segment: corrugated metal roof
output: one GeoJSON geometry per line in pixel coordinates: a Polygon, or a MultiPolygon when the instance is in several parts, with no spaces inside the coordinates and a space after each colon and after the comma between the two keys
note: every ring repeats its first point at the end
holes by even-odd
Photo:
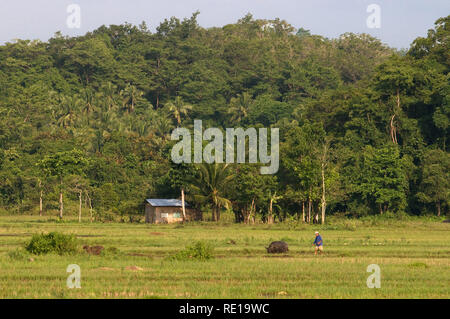
{"type": "MultiPolygon", "coordinates": [[[[155,207],[182,207],[182,201],[177,199],[146,199],[146,201],[150,204],[155,207]]],[[[185,200],[185,207],[189,207],[189,205],[185,200]]]]}

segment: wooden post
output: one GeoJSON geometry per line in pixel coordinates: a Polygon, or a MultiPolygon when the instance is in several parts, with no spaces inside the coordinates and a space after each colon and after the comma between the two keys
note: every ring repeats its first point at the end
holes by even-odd
{"type": "Polygon", "coordinates": [[[321,170],[322,176],[322,190],[321,209],[321,223],[324,224],[325,222],[326,203],[325,186],[325,175],[324,171],[325,167],[325,163],[323,161],[322,163],[322,172],[321,170]]]}
{"type": "Polygon", "coordinates": [[[61,220],[63,217],[63,194],[61,190],[60,192],[60,196],[59,201],[60,207],[59,216],[61,220]]]}
{"type": "Polygon", "coordinates": [[[186,222],[186,218],[185,203],[184,189],[182,187],[181,191],[181,195],[182,207],[183,218],[183,222],[186,222]]]}
{"type": "Polygon", "coordinates": [[[309,199],[308,211],[307,222],[310,223],[311,221],[311,215],[312,205],[312,201],[313,200],[309,199]]]}
{"type": "Polygon", "coordinates": [[[40,195],[39,212],[39,216],[42,216],[43,212],[43,197],[42,184],[40,178],[39,181],[40,195]]]}
{"type": "Polygon", "coordinates": [[[79,223],[81,223],[82,207],[82,191],[80,188],[79,197],[79,214],[78,219],[79,223]]]}
{"type": "Polygon", "coordinates": [[[251,223],[253,224],[255,223],[256,207],[255,200],[253,197],[251,208],[251,212],[249,221],[253,222],[251,223]]]}
{"type": "Polygon", "coordinates": [[[272,224],[273,222],[273,218],[272,214],[273,210],[273,198],[270,199],[269,209],[269,213],[268,220],[267,219],[268,224],[272,224]]]}
{"type": "Polygon", "coordinates": [[[304,224],[305,220],[305,203],[306,202],[302,201],[302,221],[304,224]]]}
{"type": "Polygon", "coordinates": [[[59,216],[61,220],[63,217],[63,191],[62,193],[63,189],[63,184],[62,177],[60,177],[60,197],[59,199],[60,209],[59,216]]]}
{"type": "Polygon", "coordinates": [[[87,190],[86,189],[86,194],[89,204],[90,217],[90,221],[91,223],[93,222],[92,205],[90,197],[87,190]]]}
{"type": "Polygon", "coordinates": [[[43,212],[43,197],[42,199],[43,193],[41,189],[40,194],[40,199],[39,212],[39,216],[42,216],[43,212]]]}

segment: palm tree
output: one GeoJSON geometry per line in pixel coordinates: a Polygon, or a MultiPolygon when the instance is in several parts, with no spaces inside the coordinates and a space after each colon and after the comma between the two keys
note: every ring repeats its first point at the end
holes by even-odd
{"type": "Polygon", "coordinates": [[[96,106],[95,106],[98,100],[98,96],[92,88],[85,88],[82,95],[82,101],[83,105],[81,110],[84,115],[85,113],[85,117],[83,118],[83,122],[85,122],[89,127],[90,123],[90,118],[92,114],[96,111],[96,106]]]}
{"type": "Polygon", "coordinates": [[[147,121],[142,120],[138,119],[137,123],[135,125],[135,130],[141,138],[142,137],[146,136],[150,133],[149,132],[150,127],[147,121]]]}
{"type": "Polygon", "coordinates": [[[87,88],[83,91],[84,105],[82,111],[84,113],[88,116],[95,110],[94,103],[95,105],[95,93],[91,88],[87,88]]]}
{"type": "Polygon", "coordinates": [[[233,178],[233,176],[230,171],[230,164],[217,164],[219,163],[209,164],[204,163],[197,166],[198,172],[197,177],[192,179],[190,185],[193,200],[200,203],[204,203],[208,205],[212,208],[212,216],[214,221],[219,221],[220,217],[220,209],[223,207],[227,208],[231,207],[231,203],[229,199],[225,198],[224,195],[227,187],[233,178]]]}
{"type": "Polygon", "coordinates": [[[230,101],[230,107],[228,111],[229,114],[231,114],[231,121],[235,122],[236,123],[240,123],[248,114],[248,112],[253,102],[252,97],[249,93],[245,92],[241,94],[239,94],[236,98],[232,98],[230,101]]]}
{"type": "Polygon", "coordinates": [[[168,140],[170,137],[170,132],[172,131],[173,125],[172,120],[171,122],[167,114],[163,113],[157,113],[152,119],[152,124],[155,135],[162,138],[164,140],[168,140]]]}
{"type": "Polygon", "coordinates": [[[60,114],[57,122],[60,127],[66,128],[70,127],[74,125],[78,119],[78,112],[83,101],[76,95],[73,96],[63,96],[61,99],[62,112],[60,114]]]}
{"type": "Polygon", "coordinates": [[[127,84],[126,86],[120,93],[123,98],[123,106],[125,110],[129,113],[133,112],[136,104],[139,98],[141,98],[143,94],[143,92],[139,91],[136,87],[130,84],[127,84]]]}
{"type": "Polygon", "coordinates": [[[300,104],[294,109],[292,114],[294,119],[301,123],[303,122],[306,114],[307,109],[305,105],[304,104],[300,104]]]}
{"type": "Polygon", "coordinates": [[[117,103],[116,98],[117,86],[111,83],[112,82],[107,82],[106,84],[102,85],[101,89],[101,93],[104,99],[104,103],[107,107],[108,111],[115,107],[117,103]]]}
{"type": "Polygon", "coordinates": [[[116,128],[119,124],[119,119],[117,115],[117,113],[115,109],[110,109],[112,110],[104,111],[100,112],[98,118],[100,126],[111,131],[116,128]]]}
{"type": "Polygon", "coordinates": [[[181,124],[181,116],[183,115],[187,116],[188,112],[192,109],[192,105],[186,104],[183,102],[180,96],[177,96],[173,102],[171,101],[165,105],[169,108],[168,109],[172,114],[174,116],[178,126],[182,125],[181,124]]]}
{"type": "Polygon", "coordinates": [[[268,224],[273,224],[274,219],[273,216],[273,207],[274,205],[278,207],[280,206],[277,205],[278,200],[282,199],[284,197],[281,195],[277,195],[277,194],[276,190],[275,192],[270,191],[269,196],[269,209],[267,221],[268,224]]]}
{"type": "Polygon", "coordinates": [[[89,126],[84,125],[80,125],[80,126],[74,129],[73,130],[73,135],[77,142],[77,144],[83,147],[83,149],[95,149],[94,144],[93,145],[96,135],[97,134],[95,134],[97,130],[89,126]]]}

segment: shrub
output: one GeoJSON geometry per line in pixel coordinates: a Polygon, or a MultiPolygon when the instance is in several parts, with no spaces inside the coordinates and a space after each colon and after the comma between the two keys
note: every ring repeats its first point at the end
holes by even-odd
{"type": "Polygon", "coordinates": [[[28,255],[27,251],[24,251],[23,248],[22,249],[18,249],[8,252],[8,256],[12,259],[17,260],[23,260],[27,258],[28,258],[29,255],[28,255]]]}
{"type": "Polygon", "coordinates": [[[114,213],[111,209],[110,211],[93,211],[93,216],[95,220],[95,221],[100,222],[104,222],[102,223],[109,222],[113,222],[117,219],[116,218],[118,215],[117,211],[115,212],[114,213]]]}
{"type": "Polygon", "coordinates": [[[30,241],[26,246],[25,249],[29,252],[37,255],[51,253],[56,253],[60,255],[67,254],[71,254],[77,252],[77,240],[74,235],[66,235],[61,233],[55,232],[51,232],[47,234],[37,234],[33,235],[30,241]]]}
{"type": "Polygon", "coordinates": [[[209,243],[198,241],[191,245],[187,246],[186,248],[169,257],[170,260],[199,260],[204,261],[213,258],[213,247],[209,243]]]}
{"type": "Polygon", "coordinates": [[[344,229],[350,231],[356,231],[357,229],[356,223],[352,221],[348,221],[344,223],[344,229]]]}

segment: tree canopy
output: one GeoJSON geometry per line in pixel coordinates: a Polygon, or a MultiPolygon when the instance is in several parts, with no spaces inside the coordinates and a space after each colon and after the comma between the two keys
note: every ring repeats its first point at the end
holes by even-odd
{"type": "Polygon", "coordinates": [[[416,39],[406,54],[396,51],[369,35],[347,33],[336,39],[328,39],[301,28],[297,30],[285,20],[256,20],[249,14],[233,24],[205,29],[197,24],[198,11],[184,21],[173,17],[162,22],[152,34],[145,25],[135,26],[128,24],[104,26],[78,37],[67,37],[57,33],[48,42],[21,40],[0,45],[0,207],[5,210],[24,213],[36,210],[40,197],[44,199],[44,210],[56,210],[64,192],[67,203],[77,202],[77,194],[71,191],[73,184],[89,193],[94,212],[119,215],[140,213],[144,198],[154,196],[180,196],[180,188],[186,189],[188,199],[202,198],[198,204],[214,210],[217,220],[221,210],[227,207],[235,212],[237,221],[249,221],[255,214],[264,219],[273,212],[280,219],[295,216],[306,209],[315,216],[325,204],[328,214],[343,213],[354,216],[393,212],[405,212],[410,214],[445,213],[449,210],[449,190],[450,74],[450,16],[439,19],[426,37],[416,39]],[[192,127],[194,119],[201,119],[206,127],[280,128],[280,168],[276,176],[259,176],[257,167],[252,165],[232,165],[226,168],[214,166],[190,167],[173,165],[170,159],[170,132],[176,127],[192,127]],[[197,184],[184,179],[185,173],[197,177],[197,184]],[[72,175],[83,177],[83,181],[72,179],[72,175]]]}

